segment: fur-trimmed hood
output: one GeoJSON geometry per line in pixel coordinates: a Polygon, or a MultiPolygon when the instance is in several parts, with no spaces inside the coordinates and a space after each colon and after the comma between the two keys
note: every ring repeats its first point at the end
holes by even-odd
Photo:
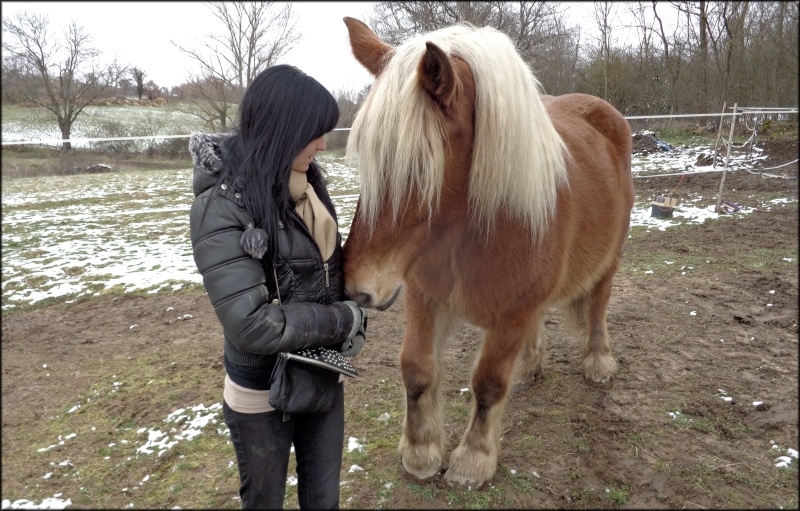
{"type": "MultiPolygon", "coordinates": [[[[222,151],[220,144],[229,135],[221,134],[212,134],[194,133],[190,135],[189,150],[194,164],[193,185],[193,194],[197,197],[215,185],[223,167],[222,151]]],[[[246,226],[240,240],[241,246],[248,254],[257,259],[261,259],[268,249],[269,243],[268,235],[263,229],[255,228],[251,219],[246,226]]],[[[240,193],[236,190],[232,190],[223,182],[219,191],[221,195],[233,201],[240,208],[244,208],[244,202],[240,193]]]]}
{"type": "Polygon", "coordinates": [[[223,163],[222,154],[220,142],[230,135],[222,134],[212,134],[194,133],[190,135],[189,146],[189,151],[191,155],[194,166],[193,185],[193,192],[195,197],[210,188],[213,187],[222,169],[223,163]]]}

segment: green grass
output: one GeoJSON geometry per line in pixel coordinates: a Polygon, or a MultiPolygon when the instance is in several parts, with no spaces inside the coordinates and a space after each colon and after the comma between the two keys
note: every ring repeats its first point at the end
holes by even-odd
{"type": "Polygon", "coordinates": [[[423,485],[415,483],[410,483],[409,488],[412,492],[417,495],[423,500],[433,500],[436,496],[436,492],[432,486],[427,484],[423,485]]]}
{"type": "Polygon", "coordinates": [[[624,505],[628,502],[629,494],[629,490],[628,486],[623,484],[619,487],[613,487],[606,490],[606,497],[613,502],[618,505],[624,505]]]}
{"type": "Polygon", "coordinates": [[[691,129],[681,129],[667,128],[657,132],[656,137],[671,145],[685,145],[690,146],[704,144],[702,145],[714,144],[716,139],[716,133],[709,133],[697,134],[691,129]]]}
{"type": "MultiPolygon", "coordinates": [[[[741,271],[742,267],[760,270],[768,270],[784,267],[786,263],[783,259],[788,257],[796,261],[799,257],[797,244],[788,243],[773,247],[763,247],[752,250],[739,250],[736,246],[713,253],[706,253],[676,252],[668,242],[654,248],[647,238],[655,236],[660,236],[660,232],[649,232],[646,227],[637,226],[630,229],[630,236],[626,241],[620,273],[630,275],[652,270],[654,272],[648,276],[654,279],[669,280],[685,271],[701,271],[703,267],[712,264],[718,269],[741,271]],[[670,260],[673,264],[668,265],[664,262],[670,260]]],[[[677,237],[683,232],[697,228],[697,226],[686,223],[680,223],[670,228],[670,233],[677,237]]],[[[713,220],[705,220],[709,223],[716,222],[746,221],[747,219],[737,219],[721,218],[713,220]]],[[[758,199],[761,203],[778,197],[767,196],[758,199]]],[[[797,204],[789,204],[789,208],[797,208],[797,204]]]]}
{"type": "Polygon", "coordinates": [[[449,490],[446,495],[446,499],[449,505],[457,509],[485,509],[508,506],[502,491],[497,485],[484,488],[480,491],[471,491],[449,490]]]}
{"type": "Polygon", "coordinates": [[[620,435],[621,440],[626,443],[634,447],[641,447],[643,444],[643,439],[640,433],[633,432],[625,433],[620,435]]]}
{"type": "MultiPolygon", "coordinates": [[[[191,440],[181,441],[161,455],[136,453],[148,436],[139,429],[160,429],[166,432],[177,424],[165,422],[166,417],[178,408],[192,406],[204,401],[207,407],[218,401],[217,377],[210,377],[208,367],[194,366],[182,367],[180,371],[169,371],[170,363],[153,354],[118,362],[105,369],[115,371],[112,377],[98,369],[97,383],[86,389],[77,389],[74,401],[63,406],[56,415],[25,432],[20,444],[30,446],[26,449],[4,447],[4,464],[11,466],[35,452],[26,465],[35,472],[53,473],[51,479],[60,492],[70,496],[77,507],[113,508],[120,506],[120,494],[127,494],[137,508],[160,508],[178,505],[185,508],[240,508],[240,502],[229,500],[238,487],[238,471],[229,464],[235,457],[219,415],[218,422],[204,428],[203,433],[191,440]],[[61,438],[65,444],[41,453],[35,450],[58,443],[61,438]],[[129,416],[133,409],[144,413],[144,419],[129,416]],[[70,459],[70,465],[58,466],[61,459],[70,459]]],[[[31,497],[24,488],[7,487],[4,483],[4,497],[13,500],[31,497]]]]}
{"type": "MultiPolygon", "coordinates": [[[[713,123],[715,127],[714,131],[698,131],[696,127],[683,125],[679,122],[675,123],[673,127],[666,127],[656,132],[656,137],[671,145],[713,145],[716,141],[718,133],[719,119],[715,119],[713,123]]],[[[775,121],[765,120],[759,124],[757,131],[759,139],[780,137],[785,138],[797,138],[797,123],[788,121],[775,121]]],[[[749,140],[751,133],[738,126],[733,138],[735,145],[740,145],[749,140]]],[[[730,125],[727,121],[723,126],[721,134],[727,139],[730,134],[730,125]]]]}

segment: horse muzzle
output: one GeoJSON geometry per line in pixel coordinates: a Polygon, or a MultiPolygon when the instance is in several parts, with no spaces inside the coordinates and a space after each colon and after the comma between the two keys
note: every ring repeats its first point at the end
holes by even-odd
{"type": "Polygon", "coordinates": [[[360,306],[366,308],[375,308],[380,311],[386,310],[395,302],[399,295],[403,286],[399,286],[388,300],[381,303],[377,303],[376,299],[372,294],[360,292],[355,292],[349,297],[360,306]]]}

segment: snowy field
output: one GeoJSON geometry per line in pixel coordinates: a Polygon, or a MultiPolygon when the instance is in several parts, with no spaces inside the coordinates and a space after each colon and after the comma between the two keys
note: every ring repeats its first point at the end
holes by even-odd
{"type": "MultiPolygon", "coordinates": [[[[188,213],[193,197],[191,191],[191,168],[181,170],[132,172],[18,179],[5,182],[2,191],[2,309],[6,310],[50,298],[67,300],[112,291],[130,292],[135,290],[153,293],[203,284],[193,261],[188,225],[188,213]]],[[[651,218],[651,197],[638,197],[632,213],[631,226],[662,230],[684,223],[700,223],[719,217],[712,208],[693,204],[714,202],[713,197],[683,196],[672,218],[651,218]]],[[[356,171],[327,155],[321,155],[320,162],[329,172],[329,189],[338,213],[342,234],[346,239],[357,199],[359,178],[356,171]]],[[[660,153],[634,159],[634,174],[648,173],[658,167],[663,173],[707,171],[709,167],[694,169],[695,153],[683,155],[676,151],[668,155],[660,153]]],[[[748,163],[732,162],[729,171],[748,163]]],[[[746,215],[754,210],[744,208],[735,215],[746,215]]],[[[781,201],[795,201],[796,197],[787,197],[781,201]]],[[[759,207],[768,208],[773,204],[767,203],[759,207]]]]}
{"type": "MultiPolygon", "coordinates": [[[[4,183],[2,194],[2,299],[4,310],[49,298],[71,299],[116,290],[124,292],[138,290],[155,293],[164,290],[177,290],[187,285],[203,283],[193,260],[189,235],[188,214],[192,202],[191,181],[192,169],[132,172],[18,179],[4,183]]],[[[324,162],[329,172],[330,192],[336,205],[343,236],[347,234],[357,199],[358,177],[354,171],[335,162],[324,162]]]]}
{"type": "MultiPolygon", "coordinates": [[[[122,106],[104,107],[90,106],[85,108],[72,127],[71,138],[75,139],[72,145],[77,148],[86,147],[92,144],[78,140],[84,138],[128,137],[135,136],[178,135],[203,130],[203,124],[198,117],[174,108],[155,108],[135,106],[122,106]]],[[[61,140],[61,134],[51,115],[41,108],[27,108],[4,105],[2,138],[2,142],[53,140],[61,140]]],[[[54,147],[58,147],[60,143],[50,143],[54,147]]],[[[147,142],[142,141],[139,146],[144,146],[147,142]]]]}

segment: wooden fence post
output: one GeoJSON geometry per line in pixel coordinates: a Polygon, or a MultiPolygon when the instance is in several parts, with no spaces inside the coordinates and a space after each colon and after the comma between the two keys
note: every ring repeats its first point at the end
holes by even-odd
{"type": "Polygon", "coordinates": [[[725,164],[719,190],[716,208],[716,212],[718,213],[722,212],[721,208],[722,198],[725,180],[729,162],[731,146],[733,145],[733,138],[736,119],[737,108],[738,104],[734,102],[730,133],[727,145],[725,164]]]}
{"type": "Polygon", "coordinates": [[[712,168],[716,168],[717,153],[718,147],[719,142],[724,121],[724,116],[726,105],[724,101],[722,109],[722,114],[720,117],[720,121],[718,131],[718,135],[715,144],[715,146],[712,158],[713,160],[712,164],[712,168]]]}

